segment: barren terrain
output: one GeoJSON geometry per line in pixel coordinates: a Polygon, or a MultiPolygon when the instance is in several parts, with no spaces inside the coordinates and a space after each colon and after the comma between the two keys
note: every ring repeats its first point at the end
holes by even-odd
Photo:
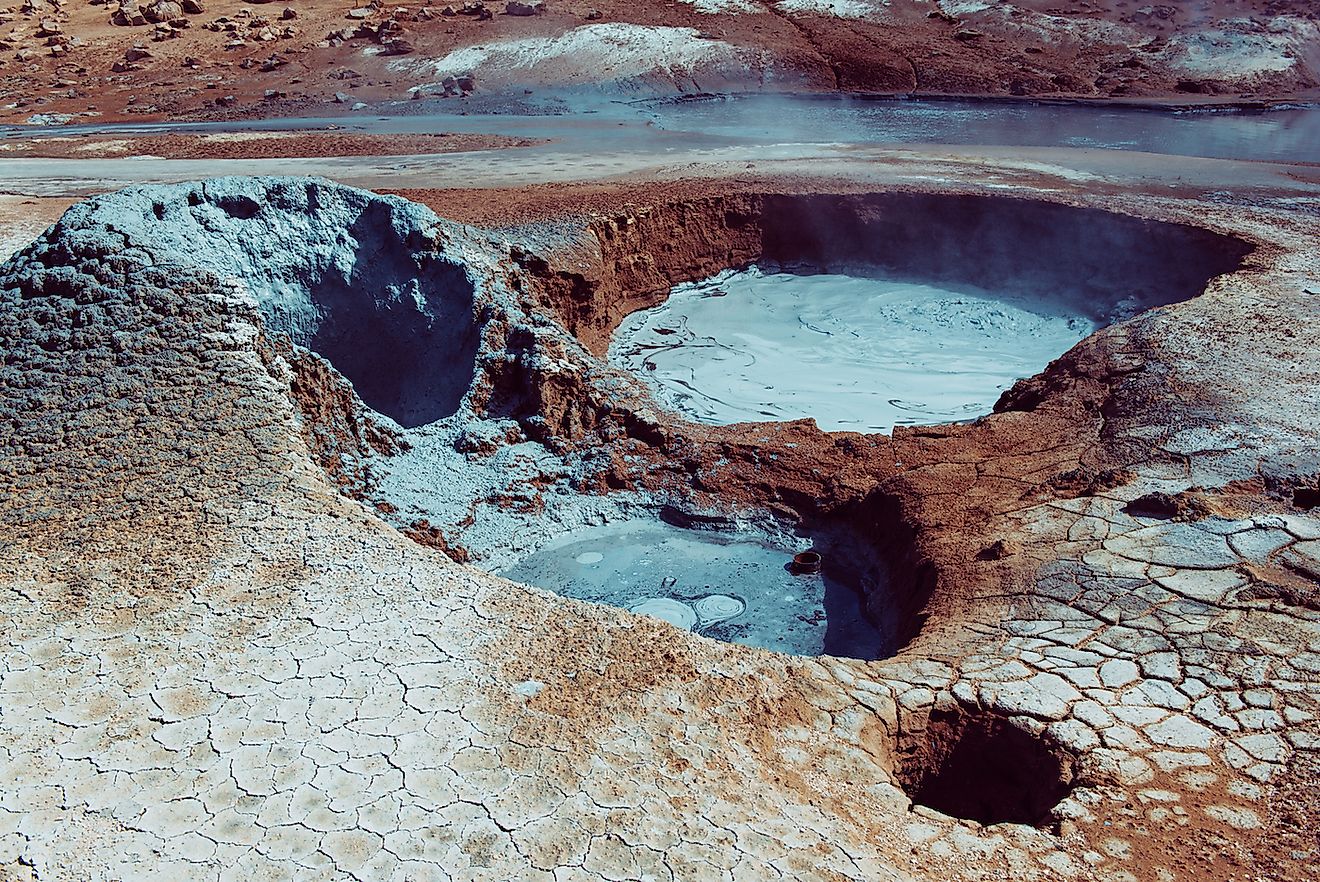
{"type": "MultiPolygon", "coordinates": [[[[22,880],[244,879],[443,880],[1310,882],[1320,855],[1320,281],[1320,164],[1311,159],[1309,111],[1067,118],[1005,96],[1111,104],[1284,103],[1315,96],[1320,82],[1320,13],[1308,2],[792,0],[385,5],[27,0],[0,15],[0,195],[0,878],[22,880]],[[1083,323],[968,419],[859,432],[811,419],[701,419],[609,352],[624,321],[726,271],[854,269],[905,279],[906,291],[1007,292],[1083,323]],[[497,576],[540,551],[568,546],[567,573],[608,556],[571,539],[631,523],[629,561],[710,539],[758,547],[759,593],[707,573],[682,604],[654,577],[646,604],[616,601],[606,572],[587,603],[497,576]],[[877,138],[869,101],[806,110],[773,92],[989,95],[991,104],[935,102],[920,111],[968,134],[953,144],[877,138]],[[833,655],[812,590],[841,583],[867,624],[866,651],[833,655]],[[732,100],[670,104],[694,115],[611,116],[612,101],[742,91],[770,95],[765,124],[732,100]],[[180,126],[267,117],[262,127],[180,126]]],[[[726,292],[702,288],[725,333],[763,335],[740,350],[740,381],[775,400],[762,365],[778,346],[726,292]]],[[[1016,314],[948,298],[913,313],[1006,336],[1016,314]]],[[[859,324],[839,302],[802,325],[840,350],[859,324]]],[[[815,383],[839,378],[806,350],[782,375],[815,383]]],[[[872,338],[848,383],[868,391],[867,365],[901,349],[872,338]]],[[[655,330],[669,346],[688,319],[655,330]]]]}
{"type": "Polygon", "coordinates": [[[650,4],[548,0],[532,14],[509,14],[504,3],[396,5],[251,4],[234,0],[126,5],[32,0],[0,12],[0,121],[139,120],[343,112],[387,101],[455,107],[476,99],[536,100],[569,91],[624,97],[720,91],[822,91],[1197,100],[1278,100],[1314,94],[1320,82],[1320,12],[1307,0],[1231,0],[1143,5],[1133,0],[1063,4],[1048,0],[955,3],[948,0],[688,0],[650,4]]]}
{"type": "MultiPolygon", "coordinates": [[[[560,453],[576,493],[637,492],[698,511],[769,512],[807,524],[848,523],[898,568],[900,593],[873,601],[905,629],[893,660],[793,659],[702,639],[601,606],[575,604],[457,567],[386,525],[453,555],[487,523],[533,529],[541,480],[508,473],[477,503],[474,527],[435,519],[422,529],[388,497],[395,472],[427,453],[421,436],[381,434],[342,379],[312,373],[269,332],[219,303],[213,356],[193,349],[203,312],[141,338],[169,380],[151,384],[183,423],[132,441],[134,472],[102,470],[136,419],[85,405],[51,407],[51,396],[96,394],[70,370],[109,376],[100,355],[79,369],[36,337],[9,337],[10,351],[31,353],[5,394],[42,422],[82,413],[45,455],[14,434],[5,467],[25,489],[10,497],[8,565],[17,629],[6,694],[57,729],[8,730],[13,768],[46,769],[7,791],[12,859],[58,879],[128,872],[127,838],[186,876],[233,866],[285,876],[320,869],[355,878],[615,876],[813,878],[1044,878],[1307,879],[1314,846],[1314,590],[1308,563],[1320,525],[1307,514],[1314,379],[1303,316],[1319,280],[1313,219],[1283,206],[1315,186],[1281,178],[1255,196],[1280,208],[1217,206],[1190,195],[1153,195],[1111,167],[1100,196],[1037,170],[997,171],[1027,203],[982,201],[983,159],[939,156],[944,183],[873,199],[889,170],[853,159],[848,176],[412,193],[449,216],[503,226],[496,250],[441,222],[444,253],[490,269],[480,297],[546,312],[529,353],[503,318],[485,327],[480,370],[463,438],[493,438],[483,418],[560,453]],[[1213,274],[1219,261],[1244,261],[1203,295],[1094,336],[972,426],[896,431],[892,437],[822,433],[809,422],[716,429],[659,417],[637,392],[620,397],[594,360],[617,319],[680,282],[788,245],[777,233],[816,192],[837,216],[920,217],[951,197],[994,211],[1057,211],[1055,252],[1103,231],[1172,237],[1156,253],[1209,249],[1170,264],[1213,274]],[[996,815],[996,782],[977,784],[987,807],[960,806],[939,795],[940,742],[980,744],[1068,794],[1042,831],[1016,824],[983,827],[908,804],[914,793],[955,812],[996,815]],[[96,678],[97,704],[35,655],[97,635],[107,649],[130,636],[139,648],[96,678]],[[224,383],[200,397],[188,376],[212,361],[245,391],[237,410],[224,383]],[[79,802],[41,800],[53,781],[79,802]],[[174,660],[143,667],[144,646],[174,660]],[[97,511],[95,532],[80,526],[86,505],[97,511]],[[179,657],[178,633],[203,645],[179,657]],[[174,450],[206,447],[204,461],[174,450]]],[[[151,264],[162,260],[152,209],[198,211],[178,188],[135,196],[143,221],[106,206],[151,264]]],[[[298,208],[234,181],[200,198],[263,226],[298,208]]],[[[498,440],[468,461],[505,462],[498,440]]],[[[1153,272],[1136,254],[1111,272],[1153,272]]],[[[7,282],[29,290],[21,258],[7,282]]]]}

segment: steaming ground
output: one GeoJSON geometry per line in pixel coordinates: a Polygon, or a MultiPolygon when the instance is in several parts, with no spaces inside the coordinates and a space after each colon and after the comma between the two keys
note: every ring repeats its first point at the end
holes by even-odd
{"type": "Polygon", "coordinates": [[[701,422],[713,424],[814,418],[823,430],[889,431],[896,425],[931,424],[971,419],[989,412],[1001,393],[1017,379],[1033,375],[1098,327],[1086,318],[1049,312],[1047,303],[968,289],[954,290],[897,280],[833,274],[804,275],[751,269],[676,288],[664,305],[630,316],[615,333],[609,358],[644,378],[662,402],[701,422]]]}

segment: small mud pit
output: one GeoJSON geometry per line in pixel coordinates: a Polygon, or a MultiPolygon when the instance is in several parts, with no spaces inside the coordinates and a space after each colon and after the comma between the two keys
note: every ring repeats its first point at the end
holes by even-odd
{"type": "Polygon", "coordinates": [[[631,520],[572,532],[501,572],[507,578],[551,590],[565,596],[622,607],[716,639],[798,655],[835,655],[866,659],[879,658],[883,647],[881,634],[865,615],[861,594],[832,576],[827,566],[822,573],[795,575],[789,564],[800,548],[780,546],[765,537],[683,528],[652,520],[631,520]]]}
{"type": "Polygon", "coordinates": [[[660,402],[699,421],[712,424],[814,418],[821,429],[888,433],[895,426],[967,420],[990,411],[1000,394],[1019,378],[1030,376],[1096,329],[1094,320],[1055,309],[1040,298],[923,284],[867,273],[777,272],[753,268],[678,287],[662,305],[627,317],[615,335],[610,360],[644,378],[660,402]]]}
{"type": "Polygon", "coordinates": [[[563,324],[593,351],[644,382],[661,405],[697,422],[717,425],[813,418],[825,429],[885,433],[895,426],[963,421],[991,413],[1002,392],[1019,379],[1035,376],[1085,338],[1106,326],[1200,295],[1215,276],[1234,270],[1251,247],[1240,241],[1192,227],[1092,209],[1006,197],[887,193],[862,195],[771,195],[699,200],[599,222],[593,232],[603,251],[600,278],[539,270],[545,297],[563,324]]]}
{"type": "Polygon", "coordinates": [[[909,733],[900,745],[900,760],[897,777],[912,801],[951,816],[984,824],[1015,823],[1039,826],[1049,825],[1051,811],[1072,789],[1074,776],[1072,757],[1048,741],[1019,728],[999,715],[960,708],[932,712],[925,730],[909,733]]]}

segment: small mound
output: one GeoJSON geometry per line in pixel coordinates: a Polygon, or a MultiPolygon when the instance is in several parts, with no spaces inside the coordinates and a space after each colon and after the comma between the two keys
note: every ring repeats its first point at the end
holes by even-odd
{"type": "Polygon", "coordinates": [[[73,208],[62,226],[104,225],[122,233],[128,246],[149,252],[156,263],[202,269],[240,287],[260,309],[267,331],[322,355],[351,382],[364,404],[408,429],[455,415],[473,380],[480,335],[474,315],[474,282],[463,262],[445,254],[436,218],[429,210],[400,200],[309,179],[221,179],[169,187],[137,188],[73,208]]]}

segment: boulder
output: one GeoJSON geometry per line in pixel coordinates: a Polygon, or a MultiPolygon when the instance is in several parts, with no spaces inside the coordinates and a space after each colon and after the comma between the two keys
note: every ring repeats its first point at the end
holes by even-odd
{"type": "Polygon", "coordinates": [[[513,16],[529,16],[538,14],[544,11],[545,7],[544,0],[512,0],[506,4],[506,14],[513,16]]]}
{"type": "Polygon", "coordinates": [[[202,14],[205,10],[203,3],[199,0],[181,0],[181,6],[184,12],[188,14],[202,14]]]}
{"type": "Polygon", "coordinates": [[[148,23],[136,0],[121,0],[119,7],[112,15],[111,24],[118,26],[139,26],[148,23]]]}
{"type": "Polygon", "coordinates": [[[163,23],[182,17],[184,13],[183,5],[175,0],[156,0],[145,8],[142,13],[146,20],[153,23],[163,23]]]}

